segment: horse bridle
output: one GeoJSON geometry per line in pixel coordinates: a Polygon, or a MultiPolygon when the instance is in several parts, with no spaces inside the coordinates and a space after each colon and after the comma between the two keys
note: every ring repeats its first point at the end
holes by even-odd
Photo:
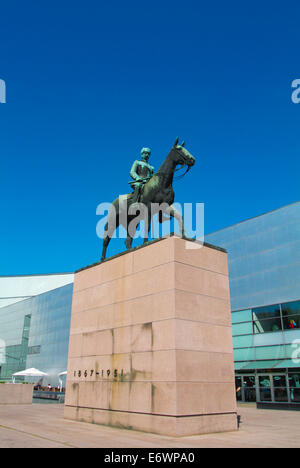
{"type": "MultiPolygon", "coordinates": [[[[176,172],[182,169],[186,166],[188,166],[187,170],[182,174],[177,177],[177,180],[184,177],[191,168],[193,166],[190,166],[189,167],[187,162],[185,162],[179,165],[181,166],[177,168],[173,171],[176,172]]],[[[156,175],[159,175],[164,176],[169,175],[165,172],[157,172],[156,175]]],[[[178,151],[176,147],[173,147],[173,150],[178,154],[181,156],[182,156],[180,152],[178,151]]]]}
{"type": "MultiPolygon", "coordinates": [[[[180,168],[179,166],[174,172],[176,172],[182,169],[186,166],[188,166],[186,171],[182,174],[179,177],[178,175],[178,179],[184,177],[191,168],[193,166],[189,166],[187,162],[183,162],[185,163],[180,164],[180,168]]],[[[180,154],[178,155],[182,156],[180,152],[178,151],[176,147],[174,148],[173,148],[177,154],[180,154]]]]}

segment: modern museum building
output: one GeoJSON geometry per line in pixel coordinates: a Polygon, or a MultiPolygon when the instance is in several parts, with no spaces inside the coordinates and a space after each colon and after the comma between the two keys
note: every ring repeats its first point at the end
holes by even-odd
{"type": "Polygon", "coordinates": [[[279,209],[245,221],[206,236],[207,242],[224,247],[228,253],[231,301],[234,355],[236,376],[237,394],[239,400],[278,403],[300,403],[300,201],[279,209]]]}
{"type": "MultiPolygon", "coordinates": [[[[238,400],[272,404],[275,408],[277,404],[293,405],[300,402],[300,201],[242,222],[205,236],[205,242],[227,249],[228,254],[234,354],[237,394],[238,400]]],[[[11,380],[13,373],[29,368],[36,368],[48,374],[44,384],[58,385],[59,374],[67,369],[69,335],[74,275],[70,273],[52,275],[0,276],[0,382],[11,380]]]]}
{"type": "Polygon", "coordinates": [[[0,277],[0,382],[10,380],[14,373],[30,368],[37,369],[48,374],[47,379],[42,384],[56,386],[58,382],[58,375],[62,372],[66,371],[68,350],[74,274],[58,274],[56,275],[37,275],[0,277]]]}

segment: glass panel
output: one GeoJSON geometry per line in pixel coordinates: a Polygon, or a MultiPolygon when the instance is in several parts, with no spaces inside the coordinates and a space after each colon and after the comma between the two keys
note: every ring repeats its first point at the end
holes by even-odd
{"type": "Polygon", "coordinates": [[[283,387],[281,388],[275,388],[274,391],[274,398],[276,402],[288,402],[287,388],[283,387]]]}
{"type": "Polygon", "coordinates": [[[277,364],[278,364],[278,361],[268,360],[266,361],[259,361],[251,362],[244,366],[244,369],[260,369],[264,371],[264,373],[266,369],[268,370],[265,372],[271,372],[273,367],[277,364]]]}
{"type": "Polygon", "coordinates": [[[274,397],[275,401],[282,402],[286,402],[288,401],[288,397],[286,385],[286,379],[285,375],[274,375],[273,378],[274,393],[274,397]]]}
{"type": "Polygon", "coordinates": [[[299,404],[300,400],[300,388],[291,388],[290,386],[290,398],[292,402],[298,402],[299,404]]]}
{"type": "Polygon", "coordinates": [[[275,388],[279,388],[286,387],[286,379],[285,375],[274,375],[273,378],[273,384],[275,388]]]}
{"type": "Polygon", "coordinates": [[[271,332],[276,332],[281,330],[281,321],[280,317],[278,318],[269,319],[257,321],[254,322],[254,332],[255,334],[271,332]]]}
{"type": "Polygon", "coordinates": [[[234,360],[237,361],[248,361],[255,360],[255,352],[254,348],[244,348],[240,349],[234,349],[234,360]]]}
{"type": "Polygon", "coordinates": [[[272,399],[271,394],[270,381],[270,377],[268,376],[260,376],[259,379],[259,384],[260,390],[259,388],[260,394],[260,400],[263,401],[271,401],[272,399]]]}
{"type": "Polygon", "coordinates": [[[285,354],[285,348],[282,344],[281,346],[274,346],[256,347],[255,350],[256,354],[256,358],[257,360],[270,359],[282,359],[286,357],[285,354]]]}
{"type": "Polygon", "coordinates": [[[259,386],[262,387],[270,387],[270,377],[268,376],[259,376],[259,386]]]}
{"type": "Polygon", "coordinates": [[[245,399],[246,402],[251,402],[256,401],[256,397],[255,380],[255,376],[244,376],[243,379],[243,383],[245,399]]]}
{"type": "Polygon", "coordinates": [[[255,376],[244,376],[243,379],[243,386],[248,387],[255,387],[255,376]]]}
{"type": "Polygon", "coordinates": [[[232,323],[236,323],[243,322],[252,321],[252,313],[250,309],[249,310],[245,310],[234,312],[233,311],[231,315],[232,319],[232,323]]]}
{"type": "Polygon", "coordinates": [[[253,333],[253,328],[252,321],[250,322],[243,323],[237,324],[233,324],[232,326],[232,330],[233,336],[240,335],[248,335],[253,333]]]}
{"type": "Polygon", "coordinates": [[[260,401],[272,401],[271,395],[271,391],[270,388],[260,388],[260,401]]]}
{"type": "Polygon", "coordinates": [[[252,334],[250,335],[246,335],[237,337],[233,337],[233,344],[234,348],[250,347],[253,346],[253,336],[252,334]]]}
{"type": "Polygon", "coordinates": [[[242,385],[242,378],[240,377],[236,377],[235,381],[236,389],[236,393],[237,401],[241,401],[242,399],[242,389],[241,391],[242,385]]]}
{"type": "MultiPolygon", "coordinates": [[[[281,345],[285,344],[284,336],[282,331],[278,331],[278,332],[259,334],[253,335],[253,345],[256,347],[262,346],[281,345]]],[[[290,335],[292,334],[288,332],[289,336],[290,335]]],[[[300,338],[300,333],[299,335],[299,340],[300,338]]]]}
{"type": "Polygon", "coordinates": [[[282,314],[283,316],[294,315],[300,315],[300,301],[298,301],[294,302],[286,303],[282,304],[282,314]]]}
{"type": "Polygon", "coordinates": [[[296,301],[297,302],[295,302],[286,303],[282,304],[282,308],[283,324],[285,330],[292,329],[300,328],[300,301],[296,301]]]}
{"type": "Polygon", "coordinates": [[[290,398],[292,402],[300,402],[300,374],[288,374],[289,385],[290,389],[290,398]]]}
{"type": "Polygon", "coordinates": [[[291,316],[283,317],[283,328],[286,330],[290,330],[299,329],[300,327],[300,315],[298,316],[294,315],[296,316],[291,316]]]}
{"type": "Polygon", "coordinates": [[[288,374],[289,383],[290,387],[299,388],[300,388],[300,374],[288,374]]]}
{"type": "Polygon", "coordinates": [[[253,314],[253,320],[257,320],[259,321],[264,319],[279,318],[280,318],[280,306],[278,305],[274,305],[272,306],[268,306],[264,307],[256,308],[252,310],[253,314]]]}

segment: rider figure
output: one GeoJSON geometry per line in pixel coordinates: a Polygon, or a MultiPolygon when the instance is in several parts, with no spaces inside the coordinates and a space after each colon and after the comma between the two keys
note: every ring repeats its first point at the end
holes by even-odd
{"type": "Polygon", "coordinates": [[[137,160],[134,162],[130,172],[130,176],[134,179],[135,183],[132,183],[131,186],[134,190],[132,198],[132,203],[139,203],[144,185],[154,174],[154,167],[148,163],[148,160],[152,151],[148,148],[142,148],[141,153],[141,160],[137,160]]]}

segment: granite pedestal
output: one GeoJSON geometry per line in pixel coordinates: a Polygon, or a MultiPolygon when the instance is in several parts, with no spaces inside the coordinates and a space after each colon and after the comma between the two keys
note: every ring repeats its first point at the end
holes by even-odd
{"type": "Polygon", "coordinates": [[[4,384],[0,384],[0,405],[27,405],[32,404],[33,395],[33,391],[34,385],[32,384],[17,384],[8,383],[4,384]]]}
{"type": "Polygon", "coordinates": [[[199,245],[174,236],[160,240],[77,272],[75,277],[71,324],[67,383],[64,418],[173,436],[180,436],[237,430],[237,414],[235,392],[227,254],[220,249],[199,245]]]}

